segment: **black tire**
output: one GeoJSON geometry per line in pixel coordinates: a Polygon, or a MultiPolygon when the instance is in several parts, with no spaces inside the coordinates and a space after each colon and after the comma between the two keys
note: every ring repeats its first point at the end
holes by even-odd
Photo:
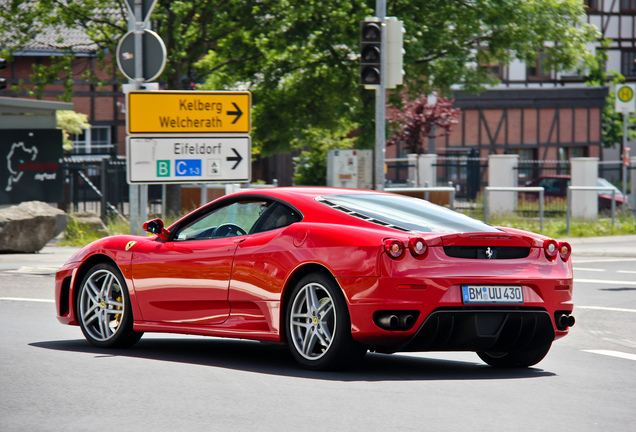
{"type": "Polygon", "coordinates": [[[121,272],[116,267],[103,262],[92,267],[83,278],[76,300],[76,314],[77,320],[86,339],[93,345],[98,347],[117,348],[129,347],[138,341],[143,333],[133,331],[133,317],[129,294],[121,272]]]}
{"type": "Polygon", "coordinates": [[[323,273],[313,273],[302,278],[294,288],[286,306],[285,334],[292,354],[301,365],[311,370],[333,370],[350,368],[360,363],[367,351],[365,347],[354,340],[351,334],[351,325],[347,305],[339,289],[333,279],[323,273]]]}
{"type": "Polygon", "coordinates": [[[483,352],[477,352],[478,356],[486,363],[491,366],[501,368],[524,368],[532,366],[540,362],[547,354],[551,347],[551,342],[544,346],[534,349],[527,349],[508,352],[491,352],[487,351],[483,352]]]}

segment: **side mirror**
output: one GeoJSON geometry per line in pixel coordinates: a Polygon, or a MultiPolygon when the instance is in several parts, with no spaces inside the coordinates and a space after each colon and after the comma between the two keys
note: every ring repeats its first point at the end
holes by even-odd
{"type": "Polygon", "coordinates": [[[156,234],[160,239],[165,241],[168,240],[168,236],[170,235],[170,231],[164,228],[164,224],[162,220],[158,218],[144,222],[143,227],[144,231],[148,232],[152,234],[156,234]]]}

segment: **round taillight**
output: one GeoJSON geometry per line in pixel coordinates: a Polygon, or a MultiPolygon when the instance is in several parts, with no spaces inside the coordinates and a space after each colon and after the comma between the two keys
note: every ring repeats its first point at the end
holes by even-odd
{"type": "Polygon", "coordinates": [[[402,256],[404,249],[404,245],[401,240],[393,239],[384,240],[384,248],[387,254],[392,258],[396,259],[402,256]]]}
{"type": "Polygon", "coordinates": [[[551,261],[555,260],[559,252],[559,247],[556,241],[552,239],[549,239],[544,241],[544,245],[543,245],[546,258],[550,261],[551,261]]]}
{"type": "Polygon", "coordinates": [[[562,242],[558,244],[559,254],[561,258],[564,262],[567,262],[572,252],[572,249],[570,244],[566,242],[562,242]]]}
{"type": "Polygon", "coordinates": [[[425,240],[421,238],[410,238],[409,241],[409,249],[412,255],[415,256],[420,256],[426,253],[427,246],[425,240]]]}

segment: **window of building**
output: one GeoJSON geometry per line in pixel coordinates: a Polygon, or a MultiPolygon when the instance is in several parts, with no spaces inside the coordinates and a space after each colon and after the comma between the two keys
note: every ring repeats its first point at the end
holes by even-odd
{"type": "Polygon", "coordinates": [[[114,145],[111,142],[111,131],[110,127],[93,126],[89,129],[84,130],[84,132],[80,134],[76,134],[70,135],[74,145],[72,153],[75,154],[111,154],[114,145]]]}
{"type": "Polygon", "coordinates": [[[588,148],[586,147],[572,147],[568,148],[568,157],[571,161],[572,158],[584,157],[587,157],[587,152],[588,148]]]}
{"type": "Polygon", "coordinates": [[[551,69],[546,65],[546,61],[548,58],[547,53],[541,52],[538,57],[535,63],[527,65],[527,79],[547,79],[551,78],[551,69]]]}
{"type": "Polygon", "coordinates": [[[625,76],[636,76],[636,50],[623,50],[621,53],[621,73],[625,76]]]}
{"type": "Polygon", "coordinates": [[[590,12],[591,11],[598,11],[598,0],[584,0],[584,4],[586,11],[590,12]]]}
{"type": "Polygon", "coordinates": [[[636,12],[636,0],[621,0],[620,4],[620,8],[621,12],[636,12]]]}
{"type": "Polygon", "coordinates": [[[536,149],[520,149],[516,151],[519,155],[518,170],[518,178],[520,184],[524,184],[529,181],[538,176],[536,159],[537,159],[536,155],[537,153],[536,149]]]}
{"type": "Polygon", "coordinates": [[[485,70],[491,75],[497,78],[502,79],[503,79],[503,64],[501,63],[491,63],[487,64],[480,64],[480,68],[485,70]]]}

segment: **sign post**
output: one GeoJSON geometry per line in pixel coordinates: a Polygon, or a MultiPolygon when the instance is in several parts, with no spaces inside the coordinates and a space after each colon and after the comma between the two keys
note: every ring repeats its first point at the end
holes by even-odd
{"type": "Polygon", "coordinates": [[[628,196],[626,195],[627,173],[627,165],[628,161],[626,152],[627,146],[627,130],[628,114],[636,111],[636,85],[632,84],[622,84],[616,87],[616,111],[623,112],[623,137],[621,145],[621,154],[624,160],[623,161],[622,175],[623,185],[622,192],[624,199],[628,196]]]}

